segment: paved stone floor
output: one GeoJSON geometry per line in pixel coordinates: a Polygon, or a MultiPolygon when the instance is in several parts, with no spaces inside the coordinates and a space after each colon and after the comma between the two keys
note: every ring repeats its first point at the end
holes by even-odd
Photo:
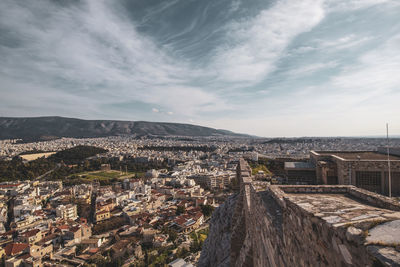
{"type": "Polygon", "coordinates": [[[319,217],[335,227],[347,227],[347,234],[352,235],[358,235],[371,254],[385,263],[385,266],[400,266],[400,212],[374,207],[363,201],[360,201],[344,194],[304,194],[294,193],[296,194],[285,194],[293,202],[307,211],[312,213],[317,217],[319,217]]]}
{"type": "Polygon", "coordinates": [[[293,194],[285,194],[290,200],[309,212],[313,213],[314,215],[323,219],[327,222],[336,226],[352,223],[357,223],[365,221],[373,221],[377,222],[382,221],[388,221],[400,219],[400,212],[379,208],[369,205],[365,202],[359,201],[344,194],[304,194],[297,193],[293,194]]]}

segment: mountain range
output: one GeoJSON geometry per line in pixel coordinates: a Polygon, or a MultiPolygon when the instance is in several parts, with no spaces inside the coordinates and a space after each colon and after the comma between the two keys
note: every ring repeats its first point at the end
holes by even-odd
{"type": "Polygon", "coordinates": [[[82,138],[88,138],[112,136],[125,135],[144,136],[148,135],[157,136],[233,136],[237,137],[246,135],[234,133],[230,131],[188,124],[159,122],[135,121],[101,120],[87,120],[54,116],[47,117],[0,117],[0,139],[21,139],[24,141],[38,141],[49,140],[63,137],[82,138]]]}

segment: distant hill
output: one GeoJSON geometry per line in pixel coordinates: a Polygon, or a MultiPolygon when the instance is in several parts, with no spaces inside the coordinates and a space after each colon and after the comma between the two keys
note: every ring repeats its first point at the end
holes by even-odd
{"type": "Polygon", "coordinates": [[[156,122],[136,121],[95,120],[86,120],[53,116],[54,117],[30,117],[26,118],[0,117],[0,139],[21,139],[25,141],[34,141],[54,139],[64,137],[83,138],[104,137],[109,136],[124,135],[147,136],[145,135],[164,136],[247,136],[245,135],[237,134],[226,130],[222,130],[188,124],[156,122]]]}

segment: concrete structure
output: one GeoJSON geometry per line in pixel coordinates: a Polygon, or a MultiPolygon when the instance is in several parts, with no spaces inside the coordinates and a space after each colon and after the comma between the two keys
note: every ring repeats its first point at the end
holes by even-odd
{"type": "Polygon", "coordinates": [[[110,212],[106,210],[103,210],[96,213],[96,223],[99,223],[100,222],[111,218],[111,216],[110,212]]]}
{"type": "MultiPolygon", "coordinates": [[[[389,147],[389,151],[390,155],[400,156],[400,148],[398,147],[389,147]]],[[[377,151],[382,154],[386,154],[387,152],[387,147],[378,147],[378,150],[377,151]]]]}
{"type": "Polygon", "coordinates": [[[309,162],[285,162],[284,167],[285,172],[286,176],[286,180],[288,184],[317,184],[315,166],[313,163],[309,162]]]}
{"type": "MultiPolygon", "coordinates": [[[[316,167],[317,183],[322,184],[330,184],[353,185],[374,192],[387,195],[389,191],[388,172],[387,155],[381,153],[368,151],[345,152],[341,151],[310,151],[310,157],[311,161],[316,167]]],[[[390,155],[391,169],[392,196],[400,196],[400,156],[390,155]]]]}
{"type": "MultiPolygon", "coordinates": [[[[225,214],[226,218],[231,218],[229,224],[220,226],[211,224],[210,233],[205,245],[205,249],[212,249],[217,247],[222,235],[227,233],[216,233],[213,228],[230,228],[230,244],[225,250],[230,250],[228,263],[225,259],[220,259],[209,251],[203,251],[198,266],[342,266],[400,266],[400,251],[396,248],[400,247],[400,238],[395,238],[400,235],[400,203],[383,196],[348,185],[318,185],[314,186],[282,185],[269,186],[264,182],[253,181],[250,168],[245,161],[241,160],[237,169],[239,188],[239,194],[235,197],[233,214],[225,214]],[[205,259],[203,255],[210,255],[215,258],[205,259]]],[[[213,216],[218,216],[218,208],[213,216]]]]}
{"type": "Polygon", "coordinates": [[[145,175],[147,179],[148,178],[157,178],[159,176],[159,172],[157,170],[151,169],[152,170],[148,170],[145,175]]]}
{"type": "Polygon", "coordinates": [[[209,189],[213,189],[218,188],[222,189],[226,187],[230,184],[232,177],[229,173],[216,174],[214,173],[207,173],[205,174],[198,174],[189,176],[188,178],[192,179],[196,182],[195,183],[205,188],[209,189]]]}
{"type": "Polygon", "coordinates": [[[193,267],[195,266],[191,264],[186,262],[186,261],[180,258],[177,259],[172,262],[168,264],[168,267],[193,267]]]}
{"type": "Polygon", "coordinates": [[[67,204],[69,205],[61,205],[56,208],[56,215],[66,220],[73,220],[77,219],[78,215],[77,214],[77,206],[72,204],[67,204]]]}

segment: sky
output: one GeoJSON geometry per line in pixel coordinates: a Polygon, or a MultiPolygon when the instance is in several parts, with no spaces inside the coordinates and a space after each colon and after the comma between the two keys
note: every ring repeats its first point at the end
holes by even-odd
{"type": "Polygon", "coordinates": [[[384,135],[388,121],[391,134],[400,134],[400,0],[138,0],[0,0],[0,117],[62,116],[89,119],[143,120],[189,123],[267,137],[288,136],[361,136],[384,135]]]}

